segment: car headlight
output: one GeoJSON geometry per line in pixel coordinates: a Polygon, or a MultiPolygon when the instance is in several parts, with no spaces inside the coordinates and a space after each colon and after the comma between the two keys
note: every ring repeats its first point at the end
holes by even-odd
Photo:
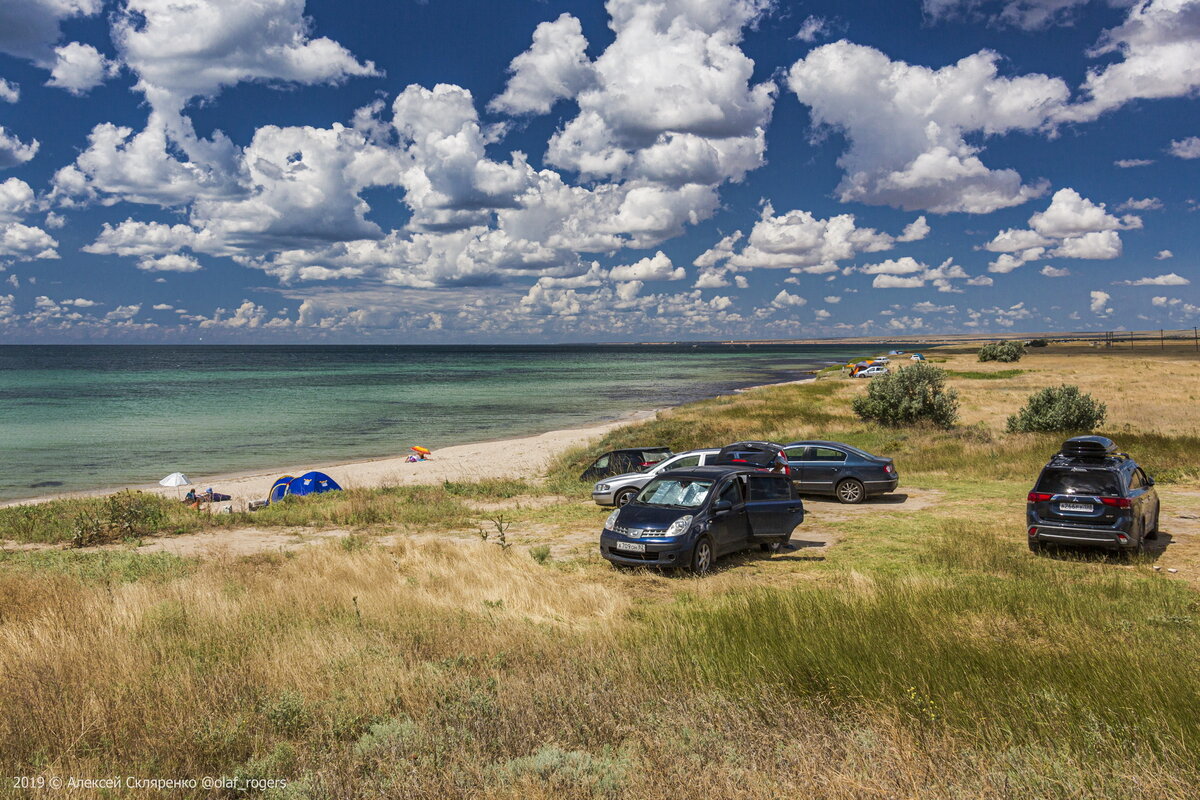
{"type": "Polygon", "coordinates": [[[605,523],[605,528],[609,530],[613,529],[616,523],[620,513],[620,508],[612,512],[608,517],[605,523]]]}
{"type": "Polygon", "coordinates": [[[687,531],[693,520],[693,515],[686,515],[674,521],[665,532],[663,535],[666,537],[675,537],[683,535],[687,531]]]}
{"type": "Polygon", "coordinates": [[[601,483],[597,483],[594,488],[594,492],[607,492],[610,488],[609,484],[601,483]]]}

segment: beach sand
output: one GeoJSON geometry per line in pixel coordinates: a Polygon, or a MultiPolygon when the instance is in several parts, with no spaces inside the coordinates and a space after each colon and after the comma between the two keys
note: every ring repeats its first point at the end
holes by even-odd
{"type": "MultiPolygon", "coordinates": [[[[436,484],[445,481],[470,481],[489,478],[538,479],[552,459],[566,450],[584,444],[621,426],[657,415],[657,410],[630,412],[615,421],[576,428],[551,431],[531,436],[451,446],[435,450],[427,461],[414,463],[405,462],[409,452],[392,457],[325,465],[313,464],[284,466],[270,471],[229,475],[188,475],[198,493],[210,487],[218,493],[231,495],[231,500],[212,504],[214,512],[230,505],[234,511],[245,511],[250,501],[264,499],[276,479],[283,475],[299,476],[310,470],[324,471],[344,488],[368,488],[393,485],[436,484]]],[[[123,488],[155,493],[170,497],[183,496],[187,488],[166,488],[153,483],[57,494],[0,503],[0,507],[38,503],[66,497],[104,496],[123,488]]]]}

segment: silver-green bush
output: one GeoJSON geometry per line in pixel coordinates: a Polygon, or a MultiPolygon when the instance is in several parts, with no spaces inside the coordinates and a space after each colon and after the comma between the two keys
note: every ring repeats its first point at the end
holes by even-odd
{"type": "Polygon", "coordinates": [[[978,360],[981,362],[994,361],[1008,363],[1019,361],[1024,354],[1024,343],[1017,341],[1006,341],[986,344],[981,347],[978,353],[978,360]]]}
{"type": "Polygon", "coordinates": [[[1091,395],[1082,393],[1077,385],[1064,385],[1057,387],[1047,387],[1030,396],[1025,406],[1016,414],[1007,419],[1008,432],[1039,432],[1090,431],[1102,424],[1106,416],[1106,405],[1093,399],[1091,395]]]}
{"type": "Polygon", "coordinates": [[[951,427],[957,418],[958,396],[956,390],[945,388],[945,372],[940,368],[921,363],[917,363],[871,380],[866,394],[855,398],[852,404],[853,410],[861,419],[887,425],[907,425],[928,422],[944,427],[951,427]]]}

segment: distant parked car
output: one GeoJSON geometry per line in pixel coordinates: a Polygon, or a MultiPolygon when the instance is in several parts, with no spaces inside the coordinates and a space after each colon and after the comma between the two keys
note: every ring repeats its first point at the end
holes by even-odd
{"type": "Polygon", "coordinates": [[[613,475],[637,471],[657,463],[673,454],[669,447],[642,447],[614,450],[602,455],[580,475],[580,481],[593,481],[613,475]]]}
{"type": "Polygon", "coordinates": [[[1125,553],[1142,551],[1144,540],[1156,538],[1159,524],[1160,504],[1152,478],[1127,454],[1118,452],[1115,443],[1105,437],[1083,436],[1069,439],[1044,467],[1027,499],[1027,534],[1030,549],[1038,553],[1048,543],[1099,547],[1125,553]]]}
{"type": "Polygon", "coordinates": [[[756,441],[744,441],[731,444],[722,448],[719,453],[709,460],[708,464],[744,467],[753,467],[764,470],[774,471],[786,475],[790,472],[783,446],[772,442],[756,441]]]}
{"type": "Polygon", "coordinates": [[[892,492],[898,487],[899,476],[892,459],[873,455],[862,450],[839,442],[812,440],[795,442],[786,446],[785,450],[792,476],[800,494],[832,495],[842,503],[857,504],[870,497],[892,492]]]}
{"type": "Polygon", "coordinates": [[[602,506],[623,506],[657,475],[667,471],[707,465],[705,464],[720,451],[714,448],[688,451],[671,456],[639,471],[627,473],[606,478],[595,484],[592,493],[593,501],[602,506]]]}
{"type": "Polygon", "coordinates": [[[853,376],[859,378],[871,378],[883,375],[888,374],[889,370],[886,366],[875,365],[860,370],[853,376]]]}
{"type": "Polygon", "coordinates": [[[885,365],[890,363],[890,358],[886,356],[881,356],[874,359],[874,364],[880,364],[885,365]]]}
{"type": "Polygon", "coordinates": [[[927,359],[920,353],[915,353],[910,356],[910,359],[913,361],[923,362],[927,359]]]}
{"type": "Polygon", "coordinates": [[[600,537],[601,556],[618,566],[685,567],[695,574],[706,574],[719,556],[757,546],[769,554],[778,550],[804,518],[804,508],[790,480],[785,476],[736,467],[699,467],[670,471],[655,477],[632,501],[610,513],[600,537]]]}

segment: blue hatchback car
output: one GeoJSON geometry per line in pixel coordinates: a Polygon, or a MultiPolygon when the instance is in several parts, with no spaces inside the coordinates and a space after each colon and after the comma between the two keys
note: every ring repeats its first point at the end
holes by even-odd
{"type": "Polygon", "coordinates": [[[671,471],[655,477],[634,499],[609,515],[600,538],[601,555],[617,566],[683,567],[698,575],[709,571],[717,557],[757,546],[770,555],[788,541],[793,529],[804,520],[804,508],[790,480],[786,476],[738,467],[713,466],[671,471]]]}

